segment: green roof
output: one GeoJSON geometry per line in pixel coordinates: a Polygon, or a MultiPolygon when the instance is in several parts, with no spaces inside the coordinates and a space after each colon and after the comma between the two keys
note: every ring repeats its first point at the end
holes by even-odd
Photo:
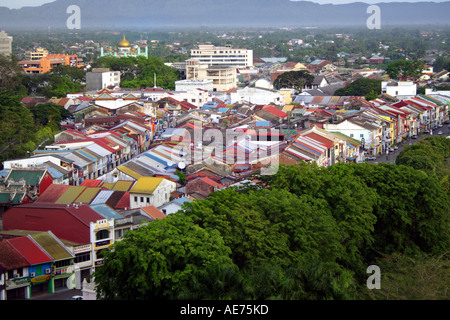
{"type": "Polygon", "coordinates": [[[7,182],[11,179],[15,181],[20,181],[23,177],[24,181],[25,179],[26,185],[33,186],[38,186],[40,183],[43,177],[46,172],[46,170],[37,170],[11,169],[10,173],[7,177],[7,182]]]}

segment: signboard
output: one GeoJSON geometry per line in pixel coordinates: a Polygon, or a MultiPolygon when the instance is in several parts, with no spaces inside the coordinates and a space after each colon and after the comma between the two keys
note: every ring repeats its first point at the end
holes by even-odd
{"type": "Polygon", "coordinates": [[[6,286],[7,290],[12,289],[28,286],[29,286],[30,283],[27,277],[23,278],[13,279],[10,279],[6,280],[6,286]]]}
{"type": "Polygon", "coordinates": [[[37,284],[48,281],[51,279],[51,275],[43,275],[35,277],[30,280],[32,284],[37,284]]]}
{"type": "Polygon", "coordinates": [[[79,246],[73,248],[74,254],[76,254],[84,252],[88,252],[92,249],[92,245],[91,244],[88,244],[79,246]]]}

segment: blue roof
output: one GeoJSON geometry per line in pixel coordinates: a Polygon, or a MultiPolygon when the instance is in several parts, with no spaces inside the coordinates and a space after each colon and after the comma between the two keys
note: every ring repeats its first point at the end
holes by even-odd
{"type": "Polygon", "coordinates": [[[63,174],[55,169],[49,166],[46,167],[48,172],[50,173],[53,178],[59,178],[63,176],[63,174]]]}
{"type": "Polygon", "coordinates": [[[107,219],[121,219],[124,217],[107,205],[105,204],[96,204],[90,206],[91,208],[102,216],[107,219]]]}
{"type": "Polygon", "coordinates": [[[270,121],[256,121],[255,124],[256,127],[270,127],[270,121]]]}
{"type": "Polygon", "coordinates": [[[178,198],[171,201],[180,205],[180,206],[184,204],[186,202],[192,202],[192,201],[184,197],[179,197],[181,198],[178,198]]]}
{"type": "Polygon", "coordinates": [[[219,112],[224,113],[228,111],[230,109],[228,108],[220,108],[216,110],[219,112]]]}

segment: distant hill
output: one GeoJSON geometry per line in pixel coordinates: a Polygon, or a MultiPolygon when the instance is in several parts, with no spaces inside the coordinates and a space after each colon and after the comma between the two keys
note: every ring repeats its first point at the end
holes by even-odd
{"type": "MultiPolygon", "coordinates": [[[[321,5],[307,1],[272,0],[93,0],[59,0],[37,7],[27,7],[20,9],[10,9],[0,6],[0,29],[12,28],[37,29],[50,27],[55,29],[66,28],[66,22],[70,15],[66,12],[69,5],[78,5],[81,10],[81,28],[89,29],[94,28],[108,29],[115,28],[133,28],[183,26],[332,26],[366,26],[366,22],[370,15],[366,11],[369,5],[361,2],[337,5],[321,5]]],[[[391,25],[413,25],[436,24],[445,25],[449,24],[450,1],[441,3],[428,2],[410,3],[382,3],[378,4],[381,10],[381,27],[391,25]]]]}

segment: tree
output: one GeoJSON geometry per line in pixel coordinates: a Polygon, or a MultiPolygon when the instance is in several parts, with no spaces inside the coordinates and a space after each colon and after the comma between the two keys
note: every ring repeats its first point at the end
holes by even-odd
{"type": "Polygon", "coordinates": [[[424,69],[424,62],[417,60],[410,61],[412,60],[398,60],[388,64],[386,68],[386,73],[393,79],[398,79],[411,77],[414,78],[419,78],[422,73],[424,69]]]}
{"type": "Polygon", "coordinates": [[[178,70],[167,66],[159,59],[155,57],[146,58],[146,57],[138,56],[140,57],[102,57],[96,62],[96,67],[108,68],[114,71],[121,71],[121,87],[128,88],[151,87],[155,86],[154,77],[156,74],[157,81],[157,85],[163,88],[173,90],[175,81],[180,79],[178,70]]]}
{"type": "Polygon", "coordinates": [[[369,98],[373,96],[381,94],[381,80],[362,78],[356,80],[349,85],[343,88],[341,88],[335,91],[334,95],[339,96],[364,96],[369,95],[369,98]]]}
{"type": "Polygon", "coordinates": [[[297,90],[301,92],[306,83],[310,85],[314,81],[314,76],[307,71],[303,70],[298,71],[294,71],[286,72],[278,76],[274,83],[274,87],[278,89],[283,88],[292,88],[297,90]]]}
{"type": "MultiPolygon", "coordinates": [[[[173,214],[163,219],[154,221],[133,231],[128,232],[120,242],[116,242],[111,248],[103,252],[104,265],[96,270],[94,274],[97,285],[97,298],[117,300],[178,299],[181,292],[194,285],[195,279],[200,278],[209,270],[228,267],[233,268],[230,256],[230,249],[224,245],[224,242],[217,231],[206,230],[193,223],[191,219],[185,215],[173,214]]],[[[215,293],[213,286],[209,291],[202,294],[198,298],[202,299],[213,298],[206,295],[215,293]]]]}

